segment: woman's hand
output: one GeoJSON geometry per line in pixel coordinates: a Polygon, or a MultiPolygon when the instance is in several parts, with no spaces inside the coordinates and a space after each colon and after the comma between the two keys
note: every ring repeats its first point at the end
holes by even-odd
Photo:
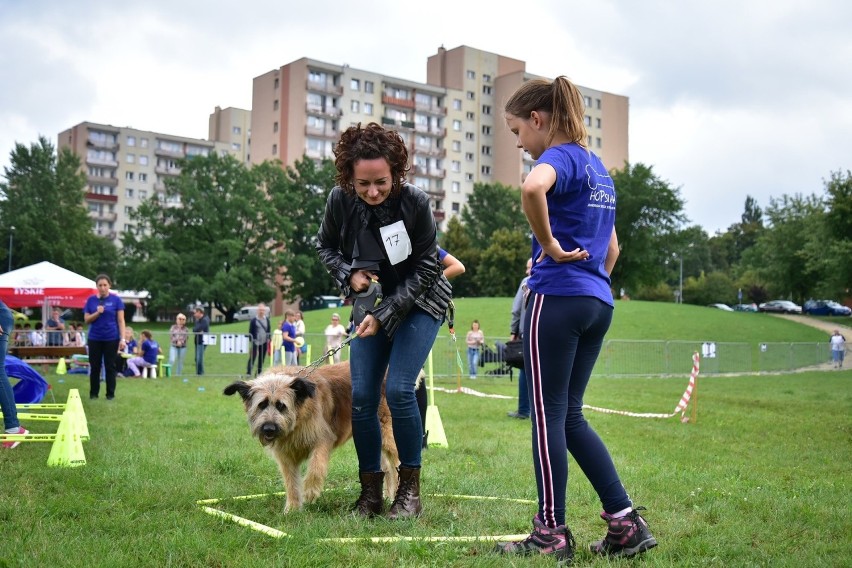
{"type": "Polygon", "coordinates": [[[589,259],[589,255],[587,251],[579,248],[567,252],[563,250],[558,240],[554,239],[546,243],[542,243],[542,252],[536,262],[541,262],[548,255],[558,263],[573,262],[589,259]]]}
{"type": "Polygon", "coordinates": [[[375,274],[369,271],[363,270],[357,270],[350,275],[350,286],[353,292],[358,293],[365,291],[369,286],[371,281],[377,278],[375,274]]]}
{"type": "Polygon", "coordinates": [[[356,328],[354,333],[359,337],[366,337],[376,335],[381,327],[380,323],[371,314],[367,314],[361,324],[356,328]]]}

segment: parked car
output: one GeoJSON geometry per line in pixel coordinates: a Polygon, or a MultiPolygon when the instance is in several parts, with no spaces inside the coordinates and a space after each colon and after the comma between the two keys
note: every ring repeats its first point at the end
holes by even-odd
{"type": "Polygon", "coordinates": [[[736,304],[732,306],[735,311],[748,312],[758,312],[758,305],[754,303],[748,304],[736,304]]]}
{"type": "Polygon", "coordinates": [[[760,304],[758,308],[760,312],[773,313],[796,314],[802,314],[802,307],[791,301],[781,300],[773,300],[760,304]]]}
{"type": "Polygon", "coordinates": [[[257,316],[258,306],[245,306],[238,312],[234,316],[234,321],[248,321],[257,316]]]}
{"type": "Polygon", "coordinates": [[[708,307],[719,309],[725,311],[735,311],[731,307],[726,304],[720,303],[712,303],[714,304],[709,304],[708,307]]]}
{"type": "Polygon", "coordinates": [[[804,303],[803,310],[807,314],[812,315],[835,316],[848,316],[852,315],[852,310],[848,307],[831,300],[809,300],[804,303]]]}

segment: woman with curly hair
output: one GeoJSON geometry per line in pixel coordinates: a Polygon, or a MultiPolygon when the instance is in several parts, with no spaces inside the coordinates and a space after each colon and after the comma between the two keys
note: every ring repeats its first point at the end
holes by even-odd
{"type": "Polygon", "coordinates": [[[437,231],[427,194],[404,180],[408,167],[408,149],[399,134],[375,123],[350,127],[343,133],[335,149],[336,186],[331,190],[318,236],[319,256],[345,296],[353,298],[353,320],[357,339],[351,343],[352,407],[352,431],[359,463],[361,494],[354,507],[359,516],[370,517],[383,513],[382,491],[384,476],[381,466],[381,433],[377,413],[383,379],[387,369],[386,398],[392,417],[393,431],[400,459],[398,492],[387,514],[392,519],[421,515],[420,484],[422,429],[414,385],[448,309],[452,289],[443,274],[438,256],[437,231]]]}

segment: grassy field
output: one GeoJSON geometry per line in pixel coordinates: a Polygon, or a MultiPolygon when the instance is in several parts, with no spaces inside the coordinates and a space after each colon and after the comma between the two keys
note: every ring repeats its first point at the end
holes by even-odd
{"type": "MultiPolygon", "coordinates": [[[[47,467],[48,443],[26,443],[12,451],[0,451],[0,517],[6,529],[0,543],[0,567],[63,566],[252,567],[259,566],[553,566],[551,559],[508,559],[492,555],[493,536],[528,533],[536,495],[530,460],[529,422],[508,419],[505,413],[515,407],[516,384],[497,377],[481,377],[474,386],[480,391],[511,398],[486,398],[440,392],[434,394],[450,448],[433,447],[424,453],[423,486],[425,514],[418,521],[357,520],[347,512],[358,495],[357,464],[351,443],[334,454],[325,493],[304,511],[284,516],[278,469],[249,435],[240,399],[221,395],[231,377],[217,376],[164,380],[120,380],[116,401],[88,401],[85,376],[50,377],[57,400],[65,400],[70,388],[80,388],[91,438],[84,445],[88,465],[75,468],[47,467]],[[278,539],[205,513],[196,501],[222,498],[211,507],[273,528],[288,535],[278,539]],[[370,537],[389,537],[392,542],[372,543],[370,537]],[[244,495],[267,495],[254,499],[232,499],[244,495]]],[[[646,516],[660,545],[644,557],[643,566],[848,566],[852,553],[848,465],[852,456],[852,370],[777,375],[699,378],[697,421],[683,425],[677,418],[658,420],[589,413],[589,419],[608,444],[632,499],[648,508],[646,516]]],[[[747,337],[751,324],[786,341],[825,340],[823,333],[759,314],[731,314],[681,305],[683,319],[654,304],[620,303],[614,333],[689,333],[690,329],[715,329],[723,335],[747,337]],[[641,326],[627,325],[632,318],[648,320],[641,326]]],[[[589,405],[641,412],[671,412],[686,385],[686,378],[595,378],[585,398],[589,405]]],[[[568,521],[578,541],[577,566],[634,565],[632,561],[608,562],[585,553],[587,544],[605,534],[596,497],[580,471],[570,467],[568,521]]],[[[503,325],[503,308],[484,301],[468,300],[479,304],[483,327],[503,325]]],[[[329,312],[305,313],[309,332],[325,324],[329,312]]],[[[51,423],[26,422],[33,432],[55,432],[51,423]]],[[[434,386],[454,389],[455,380],[440,379],[434,386]]],[[[212,352],[207,366],[218,364],[212,352]]]]}

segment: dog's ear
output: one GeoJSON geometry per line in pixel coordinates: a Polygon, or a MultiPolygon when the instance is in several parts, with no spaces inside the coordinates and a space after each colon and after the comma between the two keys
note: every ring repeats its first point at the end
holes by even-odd
{"type": "Polygon", "coordinates": [[[312,382],[302,378],[297,378],[291,383],[291,387],[296,394],[296,403],[299,404],[307,398],[313,397],[317,386],[312,382]]]}
{"type": "Polygon", "coordinates": [[[244,381],[237,381],[227,386],[224,390],[224,394],[230,396],[238,391],[244,401],[250,397],[250,385],[244,381]]]}

